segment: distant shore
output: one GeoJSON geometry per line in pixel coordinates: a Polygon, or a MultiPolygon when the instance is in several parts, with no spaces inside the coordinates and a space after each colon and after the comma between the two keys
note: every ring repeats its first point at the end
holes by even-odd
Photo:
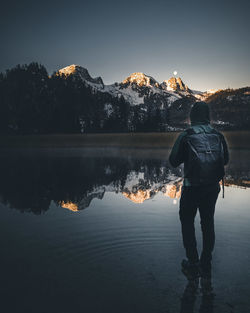
{"type": "MultiPolygon", "coordinates": [[[[94,147],[116,147],[139,148],[171,148],[175,140],[180,132],[171,132],[161,133],[157,132],[155,133],[112,133],[78,134],[59,134],[37,135],[16,135],[0,136],[0,148],[37,148],[46,147],[50,148],[94,147]]],[[[225,135],[229,148],[234,149],[250,149],[250,131],[226,131],[222,132],[225,135]]]]}

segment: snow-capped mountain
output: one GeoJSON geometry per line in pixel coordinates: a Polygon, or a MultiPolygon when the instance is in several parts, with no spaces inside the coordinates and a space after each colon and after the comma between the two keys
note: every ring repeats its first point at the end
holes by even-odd
{"type": "MultiPolygon", "coordinates": [[[[114,83],[109,85],[105,85],[101,77],[92,78],[87,69],[77,65],[70,65],[58,71],[58,75],[72,75],[82,81],[85,85],[89,86],[94,94],[99,92],[108,94],[115,98],[119,98],[123,97],[132,109],[138,109],[139,119],[147,118],[146,115],[151,116],[161,115],[162,122],[165,126],[164,130],[179,130],[185,128],[188,123],[188,115],[191,107],[195,101],[200,100],[206,101],[211,104],[212,122],[220,128],[227,129],[231,127],[238,127],[244,124],[247,128],[248,119],[248,107],[244,103],[249,103],[249,95],[244,93],[246,89],[226,90],[208,90],[204,92],[192,90],[184,83],[180,77],[173,77],[160,83],[151,76],[140,72],[134,72],[119,83],[114,83]],[[235,123],[235,114],[231,114],[236,108],[234,103],[240,103],[237,107],[238,117],[235,123]]],[[[107,117],[111,116],[114,109],[109,99],[104,105],[104,110],[107,117]]],[[[132,113],[129,122],[129,127],[132,132],[134,128],[132,120],[134,112],[132,113]]]]}
{"type": "Polygon", "coordinates": [[[195,97],[199,100],[203,101],[205,100],[213,94],[218,92],[221,90],[219,89],[211,89],[209,90],[208,90],[204,92],[193,90],[192,91],[195,97]]]}
{"type": "Polygon", "coordinates": [[[133,104],[145,104],[152,102],[157,106],[158,105],[162,110],[166,106],[170,106],[174,102],[183,96],[173,90],[169,90],[162,88],[162,84],[160,84],[152,77],[140,72],[135,72],[126,78],[118,85],[119,91],[124,96],[126,100],[133,104]],[[137,94],[137,103],[135,102],[133,103],[133,99],[137,94]]]}
{"type": "Polygon", "coordinates": [[[159,84],[153,77],[145,75],[145,74],[140,72],[136,72],[132,74],[125,79],[124,79],[122,83],[125,87],[125,85],[130,85],[134,84],[141,87],[143,86],[154,87],[159,87],[159,84]]]}
{"type": "Polygon", "coordinates": [[[101,77],[93,78],[90,75],[87,69],[77,65],[71,65],[57,71],[59,75],[73,75],[81,79],[84,83],[92,88],[94,92],[99,91],[108,93],[115,97],[119,97],[121,96],[132,105],[141,105],[150,103],[154,103],[155,106],[163,109],[170,106],[173,102],[186,96],[195,97],[195,94],[183,82],[180,78],[171,77],[169,80],[165,80],[161,83],[157,82],[154,78],[141,72],[135,72],[130,75],[121,82],[108,85],[104,85],[103,81],[101,77]]]}

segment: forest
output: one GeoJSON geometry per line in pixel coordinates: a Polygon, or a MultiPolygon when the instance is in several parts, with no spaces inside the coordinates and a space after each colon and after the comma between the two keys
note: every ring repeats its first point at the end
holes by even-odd
{"type": "Polygon", "coordinates": [[[166,113],[150,106],[146,109],[139,106],[131,106],[122,96],[116,97],[104,92],[94,91],[81,80],[76,77],[72,76],[59,75],[55,72],[50,76],[44,66],[35,62],[28,64],[20,65],[8,70],[4,73],[0,73],[0,134],[38,134],[61,133],[95,133],[141,131],[147,132],[154,131],[161,131],[165,130],[166,120],[167,122],[166,113]]]}

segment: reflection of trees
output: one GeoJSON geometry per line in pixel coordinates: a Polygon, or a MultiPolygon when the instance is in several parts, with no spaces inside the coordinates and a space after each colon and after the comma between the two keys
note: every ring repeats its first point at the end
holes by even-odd
{"type": "Polygon", "coordinates": [[[48,209],[52,200],[59,205],[63,203],[82,203],[83,208],[88,206],[93,197],[98,197],[98,188],[102,194],[104,192],[102,186],[112,186],[112,190],[116,192],[121,192],[124,188],[128,176],[131,171],[137,173],[141,172],[145,173],[144,182],[148,188],[153,183],[163,180],[165,176],[169,175],[170,171],[165,161],[157,160],[145,160],[120,158],[94,157],[89,158],[73,157],[52,157],[12,156],[10,157],[2,158],[0,164],[1,175],[0,188],[0,195],[3,203],[22,211],[28,211],[38,214],[48,209]]]}
{"type": "MultiPolygon", "coordinates": [[[[109,177],[102,175],[105,167],[101,159],[97,163],[92,159],[86,160],[78,158],[38,158],[25,157],[21,158],[13,158],[2,161],[0,166],[1,168],[2,178],[0,184],[1,195],[4,203],[9,203],[11,207],[17,208],[21,210],[30,211],[37,213],[48,209],[51,201],[52,200],[59,203],[60,201],[69,202],[78,202],[102,178],[103,182],[107,182],[109,177]],[[97,175],[99,171],[100,176],[97,175]]],[[[115,179],[114,177],[110,178],[115,179]]]]}
{"type": "MultiPolygon", "coordinates": [[[[106,190],[114,192],[121,192],[128,198],[136,202],[142,202],[160,191],[165,195],[174,198],[179,197],[180,192],[181,182],[177,179],[181,174],[180,169],[171,169],[168,164],[166,159],[151,159],[125,156],[121,157],[104,157],[95,155],[91,157],[69,156],[65,157],[62,155],[58,157],[54,156],[20,155],[15,156],[13,152],[10,156],[2,157],[0,163],[1,178],[0,183],[0,198],[3,203],[22,211],[32,212],[38,214],[49,209],[52,199],[57,205],[74,210],[87,208],[94,198],[102,199],[106,190]]],[[[228,178],[226,182],[243,186],[249,186],[249,179],[250,175],[248,167],[248,157],[245,158],[246,155],[240,155],[238,150],[237,154],[241,162],[231,162],[226,171],[228,178]]]]}

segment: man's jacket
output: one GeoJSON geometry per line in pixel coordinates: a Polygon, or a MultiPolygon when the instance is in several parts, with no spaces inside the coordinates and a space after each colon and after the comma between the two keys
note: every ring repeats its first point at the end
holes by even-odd
{"type": "MultiPolygon", "coordinates": [[[[184,181],[183,185],[186,186],[193,186],[194,184],[186,177],[187,173],[187,155],[188,157],[187,148],[187,141],[186,143],[187,135],[187,131],[183,131],[178,137],[173,147],[169,157],[169,163],[174,167],[176,167],[183,163],[184,163],[184,181]]],[[[202,133],[200,132],[207,133],[211,133],[215,131],[209,123],[193,122],[192,121],[191,126],[191,127],[195,133],[202,133]]],[[[217,131],[218,134],[221,138],[224,154],[224,165],[226,165],[227,164],[229,160],[229,156],[227,144],[223,135],[223,134],[217,131]]]]}

